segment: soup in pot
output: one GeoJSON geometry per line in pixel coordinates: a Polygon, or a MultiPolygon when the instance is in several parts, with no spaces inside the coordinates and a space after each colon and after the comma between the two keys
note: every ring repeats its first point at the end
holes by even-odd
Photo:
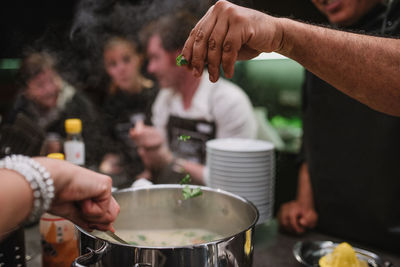
{"type": "MultiPolygon", "coordinates": [[[[189,245],[205,243],[220,239],[224,236],[207,230],[201,229],[172,229],[170,230],[166,229],[164,230],[117,230],[115,233],[124,240],[130,244],[134,245],[156,247],[186,246],[189,245]]],[[[112,241],[116,242],[110,239],[106,234],[102,233],[100,237],[112,241]]]]}

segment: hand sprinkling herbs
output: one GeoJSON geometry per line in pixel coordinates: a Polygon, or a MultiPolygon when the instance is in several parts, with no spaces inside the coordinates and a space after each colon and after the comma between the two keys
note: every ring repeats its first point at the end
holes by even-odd
{"type": "Polygon", "coordinates": [[[187,65],[189,62],[184,58],[182,54],[181,54],[177,56],[176,61],[176,65],[179,66],[187,65]]]}
{"type": "Polygon", "coordinates": [[[186,142],[184,141],[186,141],[192,138],[190,137],[192,136],[185,135],[183,134],[179,136],[178,139],[178,140],[186,142]]]}
{"type": "MultiPolygon", "coordinates": [[[[182,193],[184,200],[188,200],[187,199],[196,197],[202,195],[202,191],[201,191],[200,187],[192,189],[188,186],[190,185],[183,186],[182,193]]],[[[181,185],[186,184],[188,184],[191,180],[190,176],[191,175],[187,174],[185,176],[180,182],[181,185]]]]}

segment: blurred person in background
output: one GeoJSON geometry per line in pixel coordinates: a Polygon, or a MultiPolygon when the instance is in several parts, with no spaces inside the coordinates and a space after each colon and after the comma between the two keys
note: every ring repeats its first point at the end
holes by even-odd
{"type": "Polygon", "coordinates": [[[16,119],[18,114],[22,113],[34,122],[41,129],[46,133],[48,137],[43,148],[42,155],[57,152],[62,152],[62,140],[66,135],[64,125],[64,121],[69,118],[81,118],[83,125],[83,136],[86,146],[86,165],[91,166],[98,163],[98,159],[99,155],[98,150],[98,114],[95,110],[91,102],[81,93],[61,78],[56,69],[56,62],[54,57],[46,52],[43,51],[39,52],[32,52],[23,59],[19,71],[19,81],[21,89],[7,119],[7,123],[12,124],[16,119]]]}
{"type": "Polygon", "coordinates": [[[142,122],[147,125],[151,125],[151,107],[158,91],[154,82],[141,74],[144,58],[137,43],[129,38],[120,36],[113,36],[108,38],[104,46],[103,53],[103,57],[104,67],[111,81],[107,95],[103,107],[103,120],[108,131],[110,140],[105,143],[108,152],[104,157],[100,166],[100,171],[113,176],[114,185],[119,187],[132,184],[136,176],[144,170],[140,157],[137,152],[137,147],[129,135],[129,131],[138,122],[142,122]]]}
{"type": "Polygon", "coordinates": [[[186,173],[190,174],[193,183],[204,184],[205,143],[210,139],[231,137],[252,138],[256,137],[257,128],[251,103],[246,94],[237,86],[227,80],[221,79],[216,83],[212,83],[208,80],[206,72],[200,77],[194,77],[188,69],[176,66],[176,58],[180,54],[186,39],[197,21],[193,15],[187,12],[181,11],[173,14],[166,15],[154,21],[142,31],[142,39],[147,48],[148,64],[147,69],[149,73],[154,75],[161,88],[153,106],[152,121],[155,127],[149,127],[142,124],[132,129],[131,136],[138,146],[141,157],[154,182],[159,183],[177,183],[184,177],[186,173]]]}
{"type": "MultiPolygon", "coordinates": [[[[304,233],[307,229],[316,227],[321,231],[348,239],[365,242],[383,247],[393,247],[400,242],[400,234],[398,230],[400,219],[398,210],[400,182],[399,154],[400,146],[400,118],[384,114],[374,110],[349,97],[307,70],[305,84],[303,90],[303,134],[302,165],[299,172],[297,198],[282,205],[278,216],[281,228],[294,233],[304,233]]],[[[359,30],[373,34],[396,35],[400,34],[400,1],[362,0],[342,0],[332,1],[312,0],[316,7],[328,18],[332,25],[347,30],[359,30]]]]}

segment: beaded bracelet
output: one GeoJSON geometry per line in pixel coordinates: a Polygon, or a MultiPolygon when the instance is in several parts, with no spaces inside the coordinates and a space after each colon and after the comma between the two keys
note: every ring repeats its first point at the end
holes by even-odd
{"type": "Polygon", "coordinates": [[[34,197],[32,210],[28,218],[28,222],[34,222],[38,220],[42,214],[50,208],[52,200],[54,197],[54,185],[49,173],[44,167],[37,162],[30,158],[26,156],[20,155],[12,155],[6,157],[0,161],[0,168],[3,168],[16,171],[22,175],[30,185],[33,192],[33,197],[34,197]]]}

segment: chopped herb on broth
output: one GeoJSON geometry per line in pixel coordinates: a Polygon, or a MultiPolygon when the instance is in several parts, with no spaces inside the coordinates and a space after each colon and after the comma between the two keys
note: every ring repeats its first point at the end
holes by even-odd
{"type": "Polygon", "coordinates": [[[209,242],[215,240],[215,236],[216,238],[215,234],[208,234],[210,235],[205,235],[201,237],[201,239],[206,241],[209,242]]]}
{"type": "Polygon", "coordinates": [[[183,234],[188,237],[192,237],[196,235],[195,234],[194,232],[187,232],[183,234]]]}
{"type": "Polygon", "coordinates": [[[173,230],[143,230],[139,231],[131,230],[117,230],[117,234],[123,239],[128,241],[128,243],[133,245],[148,246],[162,246],[166,247],[175,246],[185,246],[189,245],[206,243],[217,240],[222,238],[222,235],[207,230],[199,229],[187,228],[189,229],[173,230]]]}

